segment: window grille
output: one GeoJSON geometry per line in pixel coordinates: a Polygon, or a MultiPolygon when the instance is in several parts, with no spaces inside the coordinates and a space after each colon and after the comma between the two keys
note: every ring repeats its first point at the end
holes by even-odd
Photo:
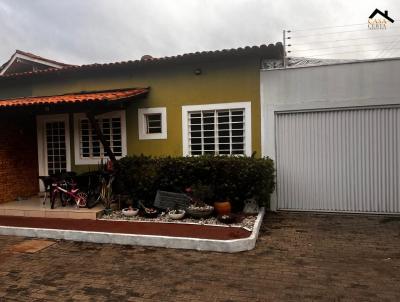
{"type": "MultiPolygon", "coordinates": [[[[79,149],[81,158],[86,159],[90,158],[91,159],[102,158],[106,155],[103,146],[97,136],[96,132],[91,126],[90,121],[86,118],[82,118],[79,122],[80,130],[79,128],[80,140],[80,147],[79,149]]],[[[121,124],[121,117],[103,117],[96,120],[103,134],[105,139],[109,144],[111,149],[116,156],[122,156],[122,147],[121,124]]]]}
{"type": "Polygon", "coordinates": [[[245,155],[245,109],[224,109],[222,110],[211,110],[193,111],[188,113],[189,145],[189,155],[203,155],[207,154],[218,155],[245,155]]]}

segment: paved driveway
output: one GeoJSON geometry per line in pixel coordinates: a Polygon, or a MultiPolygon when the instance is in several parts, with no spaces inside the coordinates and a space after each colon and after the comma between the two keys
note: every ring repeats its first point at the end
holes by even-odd
{"type": "Polygon", "coordinates": [[[18,237],[0,237],[0,301],[109,301],[287,301],[400,301],[400,218],[376,216],[322,215],[308,214],[280,213],[267,215],[255,250],[237,254],[225,254],[154,248],[132,247],[79,243],[61,241],[39,252],[32,254],[12,252],[12,246],[27,239],[18,237]]]}

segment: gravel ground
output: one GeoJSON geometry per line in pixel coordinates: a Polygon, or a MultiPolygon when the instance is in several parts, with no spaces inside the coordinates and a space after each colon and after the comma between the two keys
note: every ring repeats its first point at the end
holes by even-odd
{"type": "Polygon", "coordinates": [[[218,221],[216,217],[211,217],[204,219],[194,219],[189,217],[185,217],[181,220],[174,220],[170,218],[164,212],[160,214],[157,218],[147,218],[137,215],[138,216],[128,217],[124,216],[121,211],[115,211],[109,215],[103,215],[100,219],[109,220],[114,220],[137,221],[159,222],[188,223],[194,223],[204,225],[211,225],[228,226],[241,227],[247,230],[252,231],[257,217],[256,215],[252,216],[246,216],[242,222],[238,223],[230,224],[226,224],[218,221]]]}

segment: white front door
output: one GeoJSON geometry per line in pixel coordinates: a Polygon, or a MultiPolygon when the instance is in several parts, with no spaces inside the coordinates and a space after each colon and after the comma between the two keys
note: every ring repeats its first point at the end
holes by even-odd
{"type": "MultiPolygon", "coordinates": [[[[40,176],[45,176],[56,173],[69,171],[71,170],[70,151],[69,123],[69,118],[68,114],[58,114],[56,115],[49,115],[37,116],[37,131],[38,151],[39,173],[40,176]]],[[[43,190],[42,183],[40,185],[41,192],[43,190]]]]}

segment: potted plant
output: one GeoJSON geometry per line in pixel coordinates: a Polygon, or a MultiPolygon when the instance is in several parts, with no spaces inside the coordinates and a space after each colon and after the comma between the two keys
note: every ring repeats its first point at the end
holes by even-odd
{"type": "Polygon", "coordinates": [[[231,204],[229,200],[225,198],[218,201],[214,202],[214,206],[215,210],[216,211],[218,215],[227,215],[231,213],[231,204]]]}
{"type": "Polygon", "coordinates": [[[112,211],[111,204],[113,203],[112,192],[112,188],[113,176],[111,176],[108,180],[104,178],[102,179],[101,194],[101,198],[103,202],[105,208],[104,211],[105,214],[108,215],[112,214],[113,210],[112,211]]]}
{"type": "Polygon", "coordinates": [[[139,209],[135,208],[134,208],[131,206],[130,206],[127,208],[122,209],[122,213],[123,215],[128,217],[132,217],[137,215],[139,211],[139,209]]]}
{"type": "Polygon", "coordinates": [[[99,188],[100,194],[99,199],[103,204],[105,209],[103,211],[105,215],[111,215],[113,211],[112,205],[114,201],[113,188],[113,183],[115,179],[115,176],[110,168],[111,167],[108,161],[104,165],[103,158],[99,164],[97,173],[98,173],[100,179],[99,184],[99,188]]]}
{"type": "Polygon", "coordinates": [[[158,216],[158,212],[157,209],[153,208],[146,207],[140,200],[139,203],[140,206],[143,210],[143,215],[148,218],[156,218],[158,216]]]}
{"type": "Polygon", "coordinates": [[[168,211],[168,217],[174,220],[178,220],[183,219],[183,216],[184,218],[186,212],[184,211],[186,210],[178,209],[175,209],[168,211]]]}
{"type": "Polygon", "coordinates": [[[186,189],[186,192],[191,199],[191,203],[187,209],[188,214],[196,218],[204,218],[210,216],[214,209],[214,207],[209,205],[204,202],[210,198],[212,194],[210,186],[203,184],[199,182],[194,185],[186,189]]]}

